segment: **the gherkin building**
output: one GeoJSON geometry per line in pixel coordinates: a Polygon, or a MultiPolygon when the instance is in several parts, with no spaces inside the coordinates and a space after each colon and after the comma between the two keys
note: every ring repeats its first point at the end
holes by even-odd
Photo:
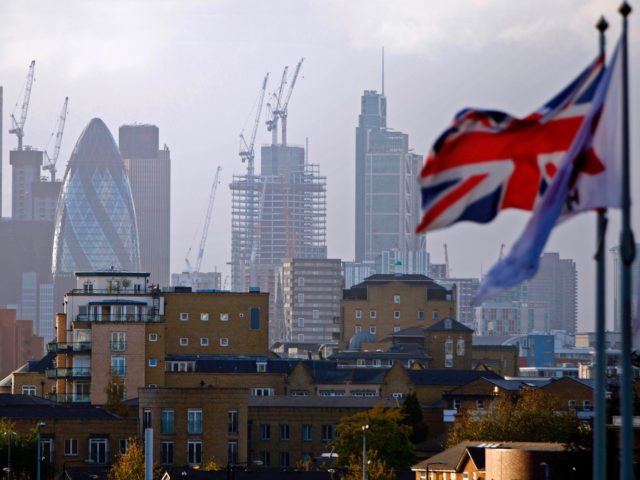
{"type": "Polygon", "coordinates": [[[79,271],[95,271],[109,269],[136,271],[140,269],[137,226],[130,185],[119,150],[108,128],[102,120],[94,118],[88,124],[78,139],[67,166],[56,214],[52,266],[53,276],[64,276],[79,271]]]}

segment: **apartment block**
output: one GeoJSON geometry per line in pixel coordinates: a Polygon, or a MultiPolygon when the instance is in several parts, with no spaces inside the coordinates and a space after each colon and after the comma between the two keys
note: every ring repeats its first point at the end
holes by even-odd
{"type": "Polygon", "coordinates": [[[368,334],[367,341],[379,341],[398,331],[411,327],[426,327],[434,324],[446,317],[453,317],[456,311],[455,290],[443,287],[424,275],[407,275],[377,274],[369,277],[363,282],[343,291],[343,297],[341,303],[341,344],[344,349],[352,337],[358,334],[368,334]]]}

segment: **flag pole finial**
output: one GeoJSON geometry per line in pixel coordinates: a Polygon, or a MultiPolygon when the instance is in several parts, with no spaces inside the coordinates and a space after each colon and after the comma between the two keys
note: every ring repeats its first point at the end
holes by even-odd
{"type": "Polygon", "coordinates": [[[625,1],[623,1],[623,2],[619,8],[619,13],[624,17],[628,16],[631,13],[632,9],[630,5],[625,1]]]}
{"type": "Polygon", "coordinates": [[[596,25],[597,30],[602,33],[603,33],[607,30],[609,25],[604,16],[601,16],[596,25]]]}

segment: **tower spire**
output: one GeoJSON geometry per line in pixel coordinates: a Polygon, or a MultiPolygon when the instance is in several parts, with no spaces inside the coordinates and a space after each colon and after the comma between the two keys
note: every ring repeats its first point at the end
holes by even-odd
{"type": "Polygon", "coordinates": [[[382,46],[382,79],[381,92],[384,97],[384,83],[385,79],[384,72],[384,46],[382,46]]]}

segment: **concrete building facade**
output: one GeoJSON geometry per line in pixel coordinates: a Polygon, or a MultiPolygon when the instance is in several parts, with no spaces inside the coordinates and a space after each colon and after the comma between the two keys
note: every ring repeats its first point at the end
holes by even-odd
{"type": "Polygon", "coordinates": [[[140,269],[150,273],[150,282],[159,285],[169,285],[170,277],[170,218],[171,164],[170,151],[166,145],[160,150],[158,126],[153,125],[124,125],[119,128],[119,148],[130,183],[137,223],[140,252],[140,269]]]}

